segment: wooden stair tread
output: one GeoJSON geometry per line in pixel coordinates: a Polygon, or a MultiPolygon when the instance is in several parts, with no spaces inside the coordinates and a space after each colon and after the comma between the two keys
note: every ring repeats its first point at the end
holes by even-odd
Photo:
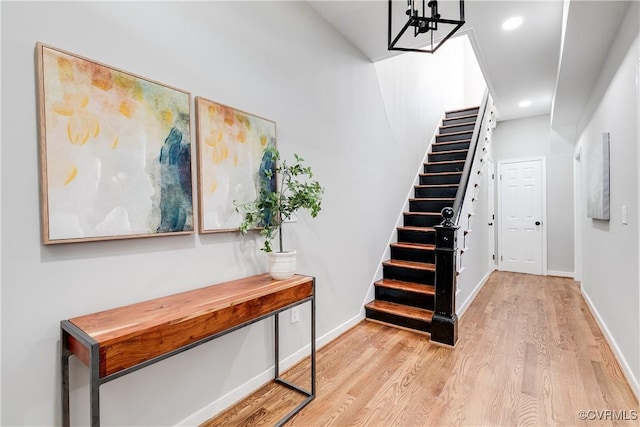
{"type": "Polygon", "coordinates": [[[382,279],[374,283],[375,286],[405,291],[427,295],[435,295],[435,287],[431,285],[419,284],[420,283],[409,282],[391,279],[382,279]]]}
{"type": "Polygon", "coordinates": [[[410,211],[402,213],[405,215],[414,215],[433,216],[441,216],[441,213],[439,212],[421,212],[410,211]]]}
{"type": "Polygon", "coordinates": [[[478,106],[468,107],[452,110],[445,111],[446,114],[456,113],[464,111],[468,111],[478,109],[479,111],[480,107],[478,104],[478,106]]]}
{"type": "Polygon", "coordinates": [[[432,244],[417,243],[407,242],[396,242],[398,243],[393,243],[389,246],[394,247],[411,249],[424,250],[434,250],[436,245],[432,244]]]}
{"type": "Polygon", "coordinates": [[[379,311],[403,317],[406,317],[420,320],[430,322],[433,316],[433,312],[430,310],[399,304],[380,300],[373,300],[364,307],[371,310],[379,311]]]}
{"type": "Polygon", "coordinates": [[[452,141],[447,141],[435,142],[431,145],[442,145],[453,144],[470,143],[471,141],[470,137],[469,139],[452,141]]]}
{"type": "Polygon", "coordinates": [[[463,159],[461,160],[457,160],[437,161],[430,161],[423,164],[425,165],[441,165],[448,164],[461,163],[465,163],[465,160],[463,159]]]}
{"type": "Polygon", "coordinates": [[[431,152],[428,154],[434,156],[439,155],[452,154],[465,153],[469,151],[468,149],[457,149],[459,150],[440,151],[431,152]]]}
{"type": "Polygon", "coordinates": [[[443,121],[445,121],[450,120],[448,121],[454,120],[466,118],[477,117],[477,114],[470,114],[470,115],[454,117],[450,118],[444,118],[443,121]]]}
{"type": "Polygon", "coordinates": [[[408,226],[403,226],[401,227],[397,227],[397,230],[412,231],[419,232],[423,232],[430,233],[428,232],[433,232],[436,230],[432,227],[428,227],[408,226]]]}
{"type": "Polygon", "coordinates": [[[459,187],[459,184],[418,184],[420,185],[415,185],[414,188],[421,188],[419,189],[426,188],[450,188],[459,187]]]}
{"type": "Polygon", "coordinates": [[[445,202],[446,201],[454,201],[456,197],[417,197],[413,198],[409,198],[408,201],[413,202],[427,202],[431,201],[432,202],[441,201],[445,202]]]}
{"type": "Polygon", "coordinates": [[[461,175],[462,173],[461,171],[458,171],[454,172],[437,172],[425,173],[421,173],[420,176],[430,176],[449,175],[461,175]]]}
{"type": "Polygon", "coordinates": [[[407,268],[417,270],[431,271],[435,271],[435,264],[411,261],[392,259],[383,262],[383,265],[388,266],[392,266],[396,267],[407,268]]]}
{"type": "MultiPolygon", "coordinates": [[[[453,124],[440,126],[439,128],[441,129],[445,129],[449,128],[462,126],[475,125],[475,120],[472,120],[474,121],[459,123],[453,124]]],[[[470,117],[476,117],[474,116],[467,116],[470,117]]],[[[458,120],[460,118],[459,116],[458,120]]]]}
{"type": "MultiPolygon", "coordinates": [[[[453,136],[465,134],[469,133],[473,133],[473,130],[466,130],[464,131],[454,132],[442,134],[437,134],[436,137],[453,136]]],[[[460,142],[459,140],[458,142],[460,142]]]]}

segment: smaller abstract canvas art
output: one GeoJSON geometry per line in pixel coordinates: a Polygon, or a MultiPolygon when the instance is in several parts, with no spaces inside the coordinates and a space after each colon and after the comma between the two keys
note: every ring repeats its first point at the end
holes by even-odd
{"type": "Polygon", "coordinates": [[[204,233],[231,231],[237,230],[242,221],[242,215],[236,211],[236,205],[253,201],[258,195],[260,183],[260,168],[265,148],[276,145],[276,126],[275,122],[196,96],[196,116],[197,128],[199,203],[200,208],[199,223],[199,232],[204,233]]]}
{"type": "Polygon", "coordinates": [[[610,133],[604,132],[600,140],[591,141],[588,145],[587,152],[587,217],[600,220],[610,220],[610,133]]]}
{"type": "Polygon", "coordinates": [[[55,48],[38,43],[36,47],[39,105],[43,242],[49,244],[193,233],[194,227],[193,210],[190,132],[190,94],[55,48]]]}

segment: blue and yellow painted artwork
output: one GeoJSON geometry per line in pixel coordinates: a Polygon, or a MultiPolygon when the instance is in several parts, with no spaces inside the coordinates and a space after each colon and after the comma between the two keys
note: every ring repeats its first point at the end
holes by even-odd
{"type": "Polygon", "coordinates": [[[265,147],[276,147],[276,123],[271,121],[197,96],[196,103],[197,132],[199,161],[199,177],[200,233],[237,230],[242,220],[242,215],[236,211],[236,205],[256,200],[261,183],[260,170],[265,147]]]}
{"type": "Polygon", "coordinates": [[[193,232],[194,227],[191,170],[190,129],[190,94],[42,44],[38,44],[41,124],[41,142],[43,170],[43,218],[45,243],[54,243],[136,237],[193,232]]]}

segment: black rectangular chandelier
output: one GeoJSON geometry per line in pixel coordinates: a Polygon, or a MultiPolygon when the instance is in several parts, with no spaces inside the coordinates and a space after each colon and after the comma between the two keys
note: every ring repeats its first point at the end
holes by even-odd
{"type": "Polygon", "coordinates": [[[400,2],[388,0],[388,50],[433,53],[460,28],[464,25],[464,0],[442,1],[440,5],[437,0],[406,0],[406,9],[404,13],[399,13],[400,8],[396,6],[395,23],[393,14],[394,2],[397,6],[400,2]],[[394,37],[393,33],[394,24],[397,28],[401,27],[400,31],[394,37]],[[402,15],[406,15],[406,23],[398,22],[403,19],[402,15]],[[439,10],[439,6],[444,5],[446,10],[439,10]],[[444,13],[449,17],[441,17],[444,13]]]}

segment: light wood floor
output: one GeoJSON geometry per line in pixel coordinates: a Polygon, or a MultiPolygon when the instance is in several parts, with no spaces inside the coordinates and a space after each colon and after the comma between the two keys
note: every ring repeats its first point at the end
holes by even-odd
{"type": "MultiPolygon", "coordinates": [[[[550,425],[569,426],[638,425],[639,407],[610,349],[582,298],[577,283],[569,279],[496,272],[491,277],[459,323],[459,344],[452,350],[431,344],[426,336],[364,321],[321,349],[317,354],[317,398],[289,422],[287,426],[445,426],[480,425],[503,426],[521,425],[544,426],[550,425]],[[627,411],[621,416],[628,420],[602,419],[581,421],[580,410],[604,411],[627,411]]],[[[271,426],[303,399],[283,387],[269,384],[228,410],[207,422],[202,426],[271,426]]],[[[292,368],[285,377],[307,388],[309,383],[309,364],[307,360],[292,368]]]]}

